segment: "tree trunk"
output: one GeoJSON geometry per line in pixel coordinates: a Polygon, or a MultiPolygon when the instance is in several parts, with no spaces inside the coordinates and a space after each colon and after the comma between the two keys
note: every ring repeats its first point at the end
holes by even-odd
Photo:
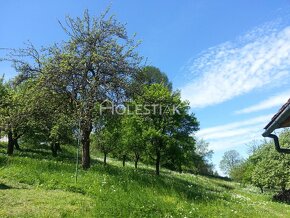
{"type": "Polygon", "coordinates": [[[160,175],[160,163],[161,155],[159,150],[157,150],[156,153],[156,175],[160,175]]]}
{"type": "Polygon", "coordinates": [[[19,144],[18,143],[18,139],[19,139],[21,135],[18,135],[17,132],[13,131],[13,142],[16,149],[16,150],[20,150],[19,144]]]}
{"type": "Polygon", "coordinates": [[[89,169],[90,167],[90,137],[91,129],[86,129],[82,131],[82,166],[84,170],[89,169]]]}
{"type": "Polygon", "coordinates": [[[82,147],[83,151],[82,162],[83,169],[85,170],[89,169],[91,165],[90,148],[90,136],[92,129],[92,124],[90,123],[85,122],[81,128],[82,130],[82,147]]]}
{"type": "Polygon", "coordinates": [[[11,130],[9,130],[8,135],[8,144],[7,149],[7,153],[10,157],[13,153],[14,149],[13,134],[11,130]]]}
{"type": "Polygon", "coordinates": [[[56,157],[57,155],[56,143],[52,142],[51,144],[51,148],[53,157],[56,157]]]}
{"type": "Polygon", "coordinates": [[[107,163],[106,161],[107,157],[107,153],[104,153],[104,165],[108,164],[107,163]]]}
{"type": "Polygon", "coordinates": [[[125,167],[126,157],[126,155],[123,155],[122,161],[123,163],[123,167],[125,167]]]}
{"type": "Polygon", "coordinates": [[[264,186],[259,186],[261,193],[263,193],[264,192],[263,187],[264,186]]]}
{"type": "Polygon", "coordinates": [[[178,172],[181,173],[182,173],[182,167],[180,162],[178,165],[178,172]]]}
{"type": "Polygon", "coordinates": [[[136,155],[135,153],[135,169],[137,169],[138,165],[139,157],[140,159],[139,155],[136,155]]]}
{"type": "Polygon", "coordinates": [[[61,143],[57,142],[56,141],[55,146],[56,151],[60,151],[61,153],[62,150],[60,146],[60,144],[61,143]]]}
{"type": "Polygon", "coordinates": [[[17,136],[14,140],[14,144],[17,151],[18,149],[20,151],[21,150],[18,142],[18,138],[17,136]]]}

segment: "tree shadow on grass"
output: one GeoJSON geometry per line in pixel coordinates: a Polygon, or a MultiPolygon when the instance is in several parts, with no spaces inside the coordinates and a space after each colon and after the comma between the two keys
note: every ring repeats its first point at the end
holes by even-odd
{"type": "MultiPolygon", "coordinates": [[[[76,155],[70,152],[65,149],[62,150],[64,151],[59,152],[57,156],[53,156],[51,151],[49,149],[39,148],[23,148],[19,151],[16,151],[13,155],[12,157],[21,157],[34,159],[39,160],[55,161],[59,161],[72,164],[76,162],[76,155]]],[[[2,152],[0,152],[1,153],[5,154],[6,156],[6,153],[2,152]]]]}
{"type": "Polygon", "coordinates": [[[22,152],[19,153],[18,156],[28,157],[30,158],[44,160],[42,159],[49,160],[57,160],[70,163],[75,162],[75,157],[71,154],[66,151],[59,152],[57,156],[52,156],[52,154],[50,150],[40,149],[23,149],[22,152]]]}
{"type": "MultiPolygon", "coordinates": [[[[26,147],[25,145],[21,147],[21,150],[17,150],[15,149],[13,156],[19,157],[23,157],[35,159],[44,160],[54,160],[71,163],[75,162],[76,156],[76,152],[72,151],[73,150],[72,148],[68,149],[64,146],[62,147],[62,151],[59,151],[57,156],[53,156],[51,151],[50,146],[46,145],[28,146],[26,147]]],[[[0,153],[6,155],[6,151],[7,145],[4,143],[0,142],[0,153]]]]}
{"type": "Polygon", "coordinates": [[[284,203],[290,205],[290,190],[284,190],[286,191],[281,191],[273,196],[272,199],[275,202],[284,203]]]}
{"type": "Polygon", "coordinates": [[[0,190],[10,189],[13,187],[9,186],[8,186],[2,183],[0,183],[0,190]]]}

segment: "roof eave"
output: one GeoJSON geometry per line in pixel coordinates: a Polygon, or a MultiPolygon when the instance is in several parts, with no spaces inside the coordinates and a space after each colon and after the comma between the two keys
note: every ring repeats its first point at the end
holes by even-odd
{"type": "Polygon", "coordinates": [[[264,133],[262,134],[264,137],[268,137],[274,130],[283,127],[289,127],[289,125],[287,126],[283,126],[283,122],[288,119],[290,118],[290,105],[288,105],[275,120],[271,121],[271,124],[266,126],[265,129],[264,133]]]}

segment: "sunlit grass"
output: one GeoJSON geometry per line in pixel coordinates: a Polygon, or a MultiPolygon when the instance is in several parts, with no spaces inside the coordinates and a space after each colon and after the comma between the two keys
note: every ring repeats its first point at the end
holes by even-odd
{"type": "Polygon", "coordinates": [[[10,216],[19,217],[62,217],[67,216],[86,217],[188,217],[290,217],[290,205],[272,202],[269,194],[259,194],[255,188],[242,187],[235,183],[215,178],[186,174],[180,174],[164,169],[159,177],[155,176],[153,168],[141,164],[139,169],[135,170],[132,164],[128,164],[123,168],[120,162],[110,159],[108,166],[103,166],[99,159],[94,156],[92,168],[88,171],[79,170],[78,182],[75,184],[75,158],[68,152],[64,155],[68,158],[52,158],[48,150],[34,150],[34,153],[28,152],[18,152],[12,157],[7,157],[4,153],[4,146],[0,151],[0,217],[10,216]]]}

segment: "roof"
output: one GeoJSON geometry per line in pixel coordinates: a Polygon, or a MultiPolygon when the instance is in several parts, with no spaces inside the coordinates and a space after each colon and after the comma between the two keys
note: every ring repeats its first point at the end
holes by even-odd
{"type": "Polygon", "coordinates": [[[272,118],[270,122],[266,125],[264,129],[266,129],[278,118],[280,114],[282,114],[285,109],[290,105],[290,97],[288,100],[279,110],[272,118]]]}
{"type": "Polygon", "coordinates": [[[290,97],[288,100],[280,109],[272,118],[270,122],[266,125],[264,129],[266,130],[265,133],[266,135],[271,133],[272,132],[276,129],[286,127],[290,127],[290,97]]]}

